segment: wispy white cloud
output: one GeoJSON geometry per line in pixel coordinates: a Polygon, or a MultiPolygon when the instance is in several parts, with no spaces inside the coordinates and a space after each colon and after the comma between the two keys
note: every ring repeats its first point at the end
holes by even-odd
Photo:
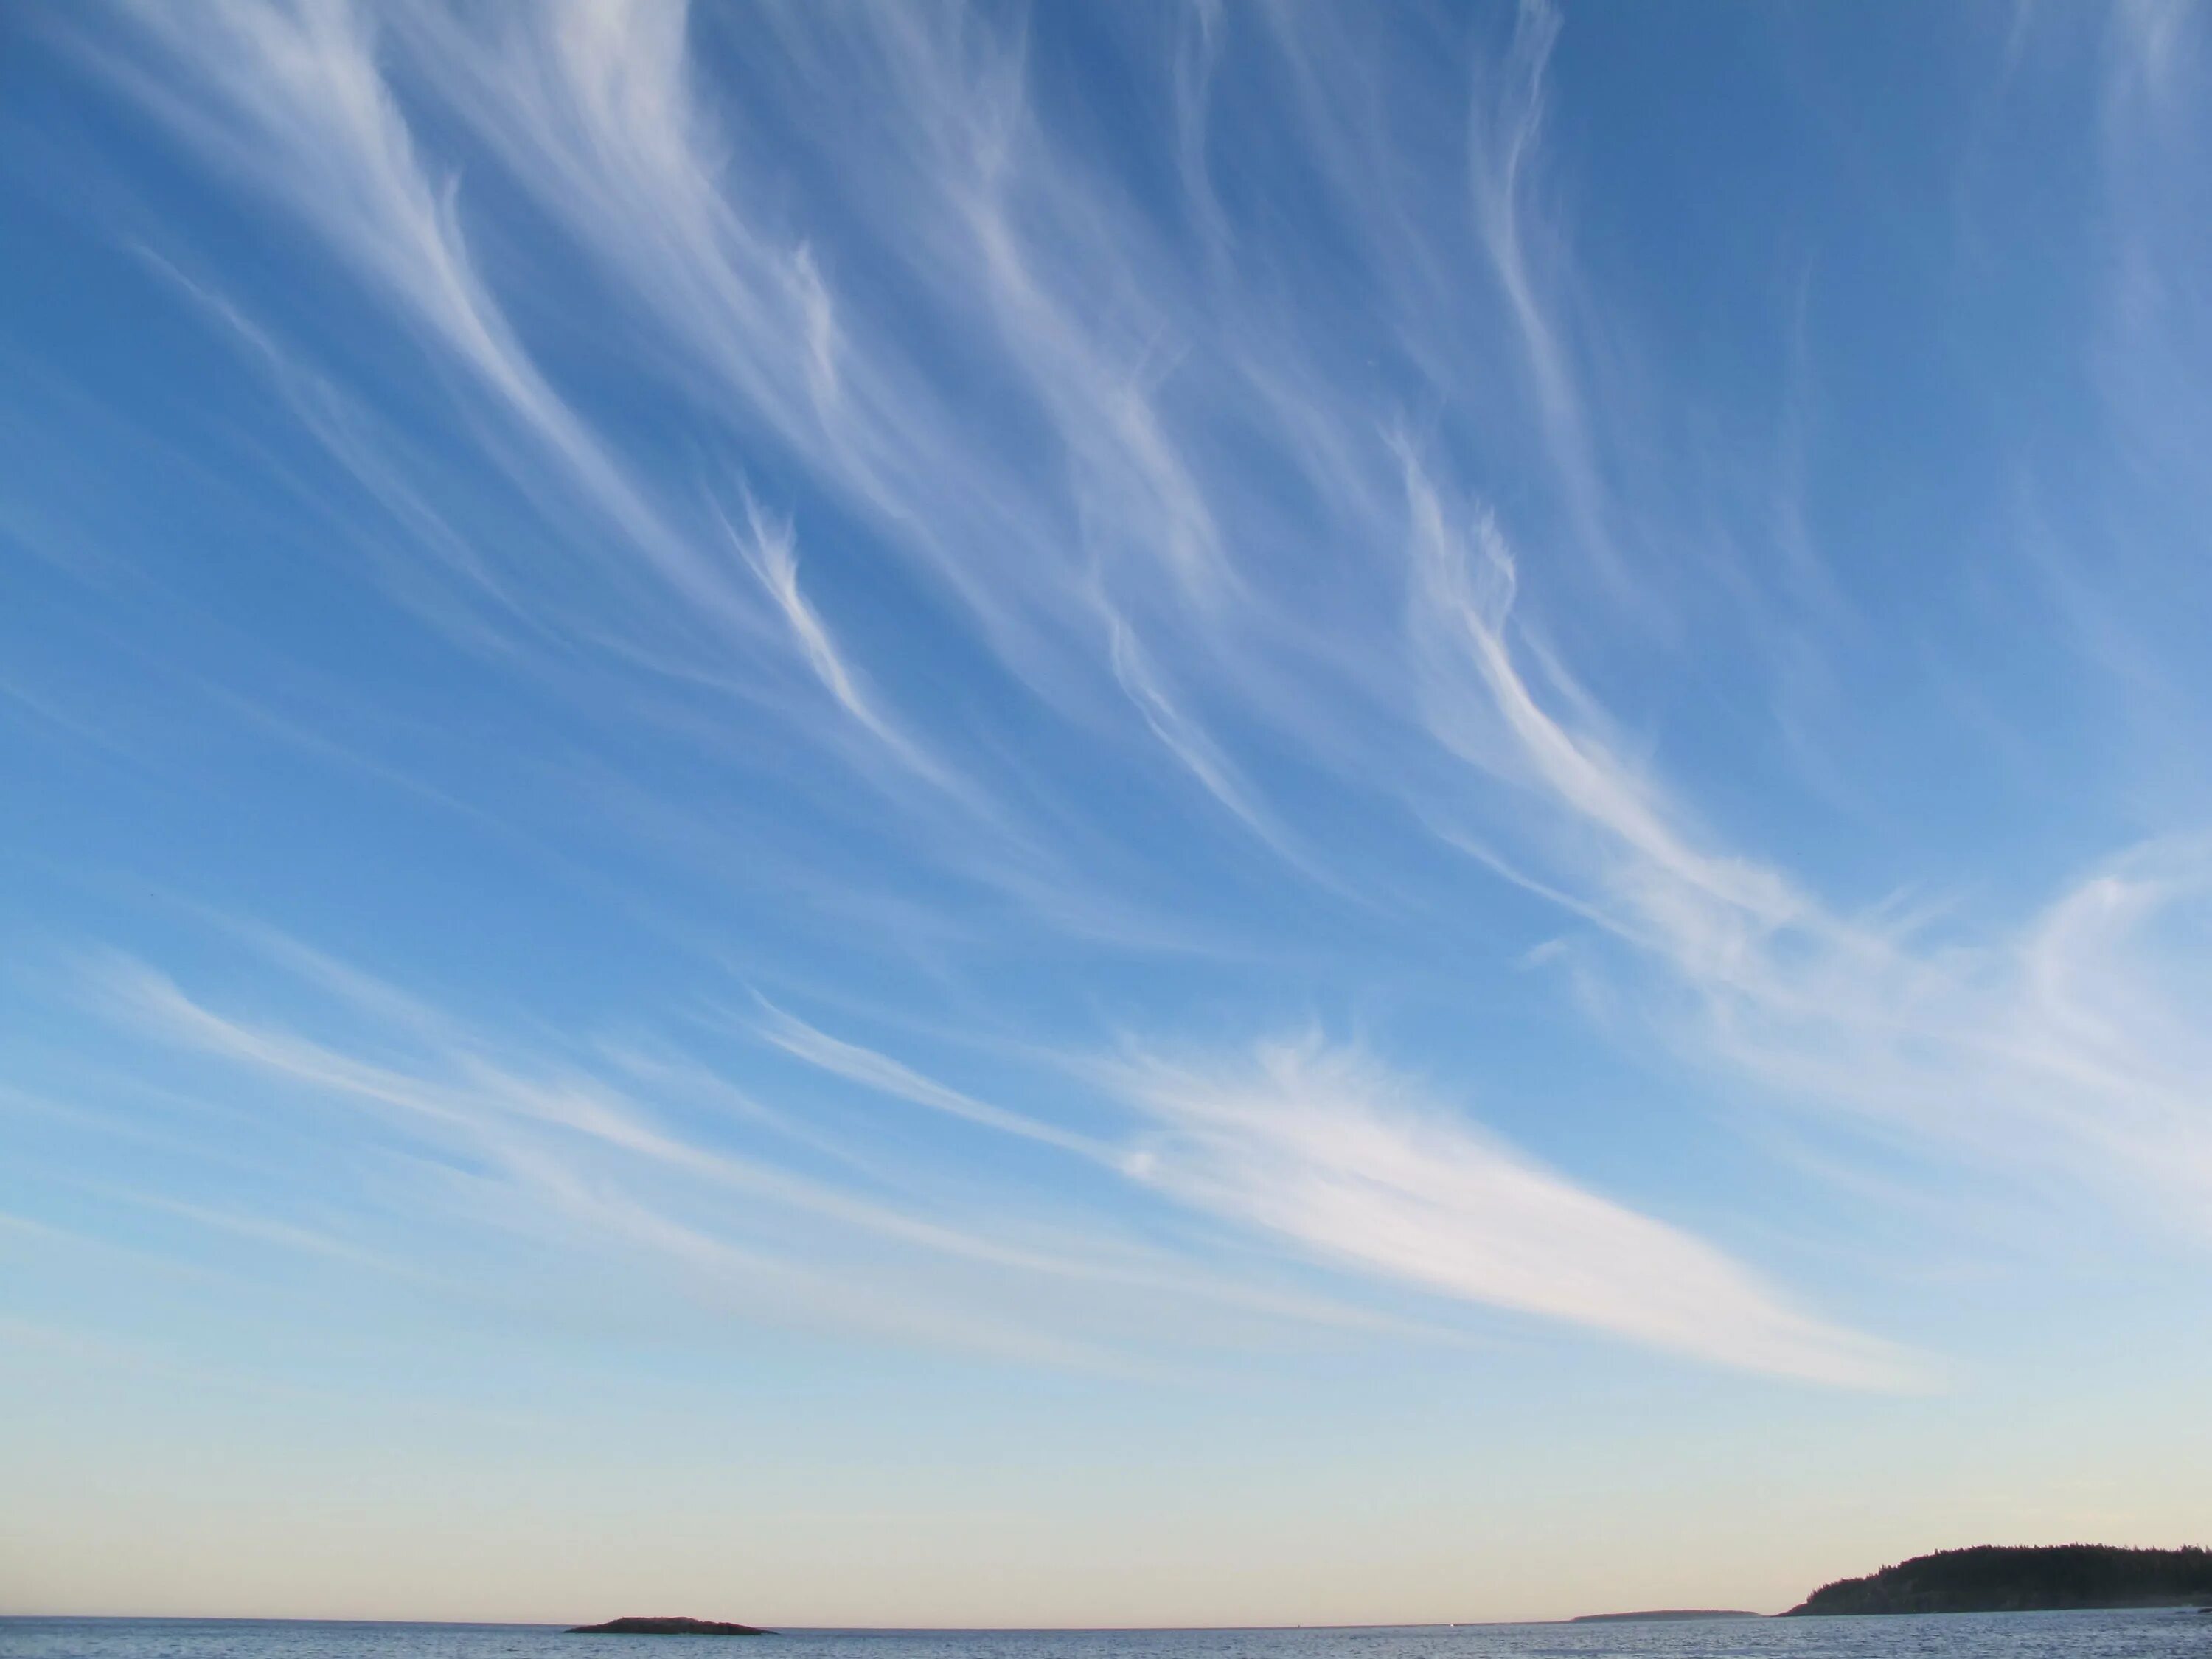
{"type": "MultiPolygon", "coordinates": [[[[351,1030],[339,1042],[216,1011],[161,974],[121,957],[99,966],[90,992],[118,1030],[209,1057],[305,1111],[340,1110],[327,1133],[352,1142],[347,1112],[366,1107],[379,1130],[449,1171],[421,1194],[454,1224],[556,1230],[566,1247],[617,1246],[696,1282],[714,1299],[822,1322],[1070,1364],[1152,1348],[1206,1308],[1223,1324],[1198,1346],[1304,1327],[1449,1339],[1450,1325],[1364,1310],[1341,1280],[1345,1271],[1422,1295],[1543,1316],[1732,1366],[1847,1387],[1895,1387],[1918,1379],[1907,1357],[1802,1314],[1718,1249],[1577,1186],[1486,1137],[1364,1056],[1311,1042],[1273,1044],[1225,1064],[1062,1057],[1053,1069],[1115,1123],[1102,1137],[1007,1110],[763,1003],[752,1030],[775,1049],[869,1091],[1064,1153],[1099,1180],[1136,1186],[1339,1272],[1338,1285],[1306,1287],[1285,1273],[1228,1271],[1187,1243],[1166,1252],[1044,1197],[1062,1183],[984,1186],[908,1170],[894,1200],[867,1176],[867,1158],[841,1161],[842,1180],[798,1167],[829,1127],[762,1140],[748,1128],[781,1128],[774,1108],[702,1118],[689,1105],[735,1086],[699,1061],[593,1070],[586,1050],[501,1057],[490,1038],[447,1018],[425,1018],[407,996],[276,936],[250,932],[351,1030]],[[1034,1291],[1054,1285],[1054,1311],[1044,1314],[1034,1291]]],[[[148,1200],[206,1226],[434,1279],[417,1241],[357,1217],[342,1241],[228,1200],[159,1194],[148,1200]]]]}
{"type": "Polygon", "coordinates": [[[480,273],[459,225],[455,181],[431,176],[380,70],[374,15],[350,4],[224,3],[188,21],[153,5],[131,9],[134,21],[182,73],[161,76],[158,63],[114,58],[105,60],[149,105],[237,174],[256,181],[313,226],[349,264],[379,286],[556,455],[578,486],[690,600],[738,617],[726,586],[665,525],[530,357],[480,273]]]}
{"type": "MultiPolygon", "coordinates": [[[[425,1022],[404,994],[261,929],[244,933],[276,961],[306,966],[298,987],[336,1000],[345,1036],[328,1040],[216,1011],[143,963],[112,956],[93,966],[87,994],[119,1033],[191,1050],[270,1088],[295,1111],[340,1109],[324,1139],[368,1145],[344,1114],[362,1107],[436,1176],[414,1194],[443,1227],[489,1225],[549,1237],[564,1249],[616,1244],[687,1274],[712,1301],[783,1320],[1065,1364],[1114,1365],[1141,1354],[1280,1340],[1304,1327],[1449,1336],[1264,1275],[1224,1273],[1106,1221],[1094,1203],[1044,1202],[1038,1193],[905,1170],[893,1194],[874,1176],[865,1137],[842,1158],[837,1133],[747,1101],[741,1120],[694,1110],[698,1100],[721,1106],[737,1086],[699,1060],[592,1067],[589,1050],[519,1050],[448,1018],[425,1022]],[[803,1170],[807,1154],[827,1152],[844,1178],[803,1170]]],[[[758,1034],[782,1051],[871,1090],[1115,1168],[1120,1154],[1107,1144],[991,1106],[763,1004],[758,1034]]],[[[356,1231],[383,1237],[374,1252],[232,1204],[159,1196],[145,1200],[209,1226],[433,1276],[419,1234],[362,1218],[356,1231]]]]}
{"type": "Polygon", "coordinates": [[[1964,944],[1929,937],[1912,920],[1838,915],[1775,866],[1720,851],[1660,786],[1622,759],[1601,729],[1569,722],[1542,705],[1519,667],[1510,639],[1513,559],[1488,518],[1455,532],[1418,469],[1411,469],[1419,635],[1461,659],[1436,665],[1431,701],[1442,738],[1474,763],[1533,793],[1566,833],[1528,837],[1547,895],[1634,945],[1694,999],[1678,1035],[1698,1054],[1795,1097],[1865,1115],[1888,1133],[2050,1178],[2085,1179],[2112,1196],[2154,1194],[2166,1222],[2197,1231],[2212,1184],[2212,1109],[2191,1084],[2200,1048],[2157,989],[2202,938],[2202,896],[2212,870],[2197,843],[2146,845],[2090,875],[2011,934],[1964,944]]]}
{"type": "Polygon", "coordinates": [[[763,999],[761,1035],[770,1043],[800,1060],[873,1090],[994,1129],[1097,1159],[1112,1157],[1109,1144],[994,1105],[945,1085],[882,1054],[828,1035],[763,999]]]}
{"type": "Polygon", "coordinates": [[[1261,1045],[1252,1054],[1206,1063],[1133,1055],[1112,1063],[1067,1061],[1138,1114],[1141,1127],[1119,1147],[1068,1135],[962,1095],[875,1051],[840,1041],[769,1007],[769,1039],[795,1055],[864,1085],[974,1121],[1110,1162],[1129,1177],[1204,1212],[1287,1242],[1316,1259],[1445,1297],[1554,1319],[1736,1367],[1848,1387],[1913,1387],[1929,1379],[1923,1363],[1891,1346],[1802,1314],[1750,1272],[1692,1236],[1583,1189],[1484,1135],[1357,1050],[1328,1048],[1316,1037],[1261,1045]]]}
{"type": "Polygon", "coordinates": [[[1629,575],[1603,525],[1608,494],[1601,479],[1583,406],[1583,375],[1577,373],[1559,313],[1571,289],[1571,270],[1560,256],[1553,225],[1538,207],[1548,64],[1561,28],[1558,9],[1542,0],[1522,0],[1508,47],[1498,63],[1479,67],[1477,92],[1469,102],[1469,186],[1480,244],[1510,314],[1547,439],[1551,462],[1559,475],[1573,523],[1589,550],[1614,582],[1626,582],[1629,575]]]}
{"type": "Polygon", "coordinates": [[[1687,1234],[1577,1187],[1474,1131],[1361,1054],[1306,1040],[1267,1045],[1235,1068],[1202,1068],[1153,1060],[1128,1066],[1123,1085],[1163,1125],[1135,1164],[1142,1178],[1198,1205],[1277,1234],[1321,1256],[1466,1300],[1561,1320],[1723,1364],[1851,1387],[1904,1387],[1927,1380],[1920,1363],[1894,1348],[1807,1316],[1725,1255],[1687,1234]]]}

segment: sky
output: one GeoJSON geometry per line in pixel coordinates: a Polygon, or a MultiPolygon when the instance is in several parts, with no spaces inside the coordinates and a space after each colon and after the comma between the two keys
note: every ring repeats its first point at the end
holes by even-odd
{"type": "Polygon", "coordinates": [[[795,1626],[1330,1623],[1543,1618],[1644,1605],[1786,1607],[1823,1581],[1948,1545],[2212,1542],[2212,12],[2177,4],[1134,5],[37,0],[0,15],[0,1612],[569,1620],[665,1611],[795,1626]]]}

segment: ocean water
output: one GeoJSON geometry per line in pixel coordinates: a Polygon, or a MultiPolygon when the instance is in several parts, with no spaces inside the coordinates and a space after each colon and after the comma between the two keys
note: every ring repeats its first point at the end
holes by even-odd
{"type": "Polygon", "coordinates": [[[733,1659],[1805,1659],[1832,1655],[1902,1659],[2212,1659],[2212,1614],[2165,1609],[1837,1619],[1254,1630],[1051,1632],[788,1632],[769,1639],[573,1637],[553,1626],[275,1621],[0,1619],[0,1654],[6,1659],[704,1659],[719,1653],[733,1659]]]}

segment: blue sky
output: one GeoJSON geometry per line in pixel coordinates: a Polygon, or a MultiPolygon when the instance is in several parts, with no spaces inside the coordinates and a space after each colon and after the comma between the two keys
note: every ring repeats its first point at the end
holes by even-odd
{"type": "Polygon", "coordinates": [[[2212,824],[2206,20],[2189,7],[909,7],[148,2],[12,9],[0,46],[0,1601],[11,1610],[569,1618],[660,1607],[791,1623],[1304,1622],[1553,1616],[1620,1604],[1784,1605],[1823,1579],[1951,1543],[2201,1539],[2206,1487],[2212,824]]]}

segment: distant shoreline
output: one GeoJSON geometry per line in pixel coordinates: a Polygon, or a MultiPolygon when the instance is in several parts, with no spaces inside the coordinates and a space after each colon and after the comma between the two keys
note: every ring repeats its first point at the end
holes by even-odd
{"type": "MultiPolygon", "coordinates": [[[[1431,1631],[1538,1628],[1568,1625],[1740,1620],[1820,1616],[1793,1608],[1789,1614],[1766,1614],[1746,1609],[1655,1609],[1544,1619],[1334,1624],[988,1626],[985,1625],[779,1626],[777,1631],[793,1637],[994,1636],[1389,1631],[1431,1631]]],[[[295,1626],[535,1631],[564,1633],[576,1627],[552,1620],[481,1619],[428,1619],[153,1613],[0,1613],[0,1626],[33,1624],[129,1624],[196,1626],[295,1626]]],[[[2212,1593],[2142,1600],[2049,1606],[1899,1609],[1903,1613],[1982,1614],[2118,1612],[2185,1612],[2195,1608],[2212,1616],[2212,1593]]],[[[1881,1576],[1838,1583],[1859,1584],[1881,1576]]]]}
{"type": "MultiPolygon", "coordinates": [[[[1598,1614],[1547,1619],[1433,1620],[1406,1622],[1255,1624],[1016,1625],[775,1626],[775,1633],[790,1636],[999,1635],[1218,1632],[1275,1632],[1304,1631],[1435,1631],[1491,1628],[1537,1628],[1587,1620],[1652,1617],[1648,1614],[1598,1614]]],[[[124,1623],[234,1625],[292,1625],[531,1630],[571,1634],[577,1627],[559,1620],[374,1618],[331,1616],[47,1613],[0,1613],[0,1623],[124,1623]]],[[[1716,1613],[1696,1617],[1765,1617],[1761,1614],[1716,1613]]]]}

